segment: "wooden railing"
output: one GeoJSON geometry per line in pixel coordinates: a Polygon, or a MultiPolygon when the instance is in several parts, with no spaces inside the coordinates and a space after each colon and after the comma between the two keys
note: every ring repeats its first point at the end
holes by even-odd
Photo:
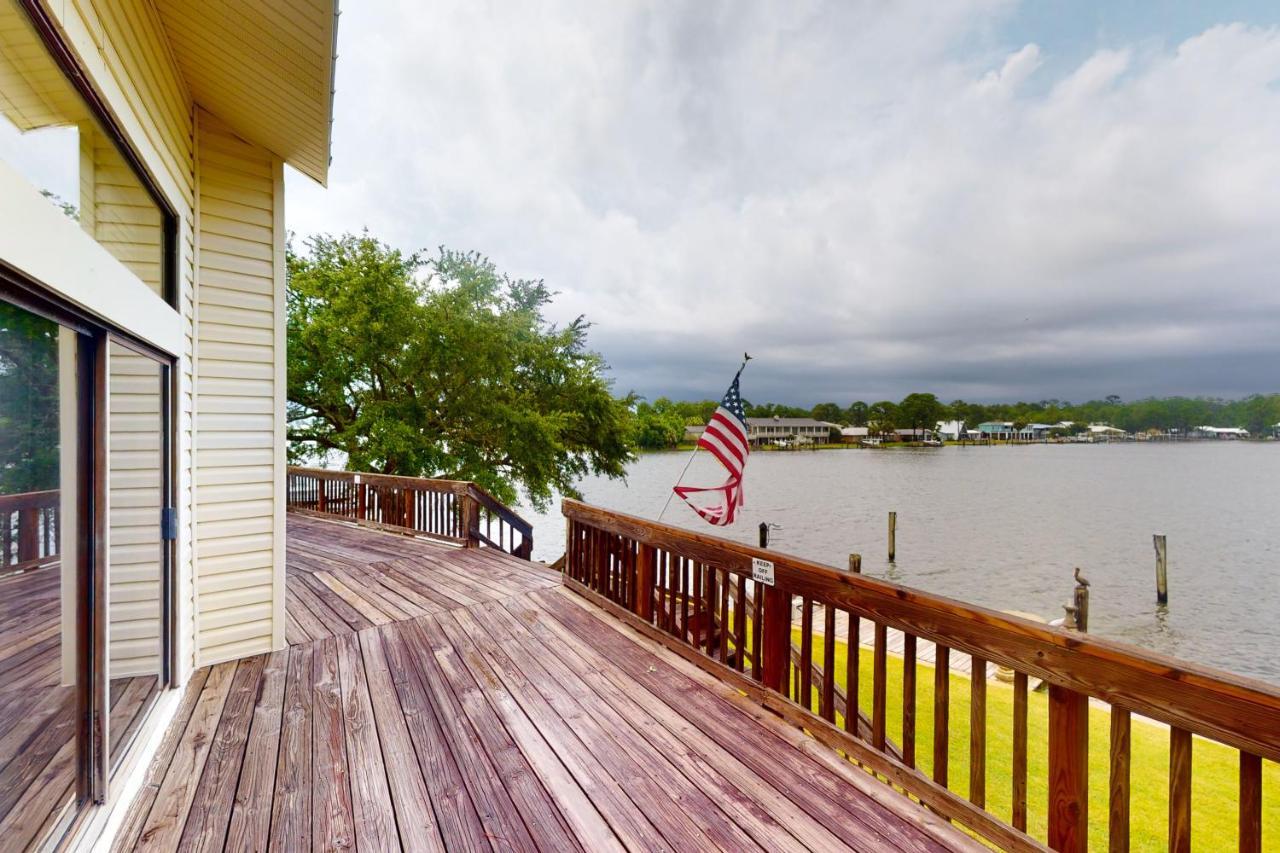
{"type": "Polygon", "coordinates": [[[465,481],[418,478],[295,467],[288,468],[287,503],[288,510],[311,515],[341,519],[372,527],[423,536],[471,547],[495,548],[524,559],[531,559],[533,541],[531,525],[476,484],[465,481]]]}
{"type": "Polygon", "coordinates": [[[0,496],[0,575],[23,570],[55,561],[59,551],[58,519],[60,495],[59,489],[0,496]]]}
{"type": "Polygon", "coordinates": [[[1130,719],[1135,713],[1169,725],[1167,840],[1170,851],[1190,849],[1193,734],[1239,751],[1238,787],[1226,792],[1238,801],[1239,850],[1261,850],[1262,761],[1280,762],[1280,690],[1256,681],[799,559],[566,500],[562,509],[568,521],[565,584],[734,686],[937,812],[1003,849],[1086,850],[1091,823],[1108,837],[1111,851],[1130,849],[1130,719]],[[1042,680],[1048,687],[1047,710],[1047,764],[1044,838],[1028,836],[1028,693],[1031,680],[1042,680]],[[1007,778],[988,778],[987,663],[1013,669],[1012,742],[1007,778]],[[970,655],[967,799],[949,788],[952,660],[970,655]],[[1101,745],[1109,771],[1108,802],[1091,805],[1088,795],[1090,698],[1110,704],[1111,738],[1101,745]],[[889,630],[902,632],[901,674],[900,758],[888,741],[889,630]],[[932,703],[917,700],[917,657],[922,641],[935,644],[932,703]],[[874,625],[870,685],[859,683],[859,654],[845,652],[860,648],[861,621],[874,625]],[[988,785],[1006,786],[1011,807],[999,817],[987,809],[988,785]],[[916,734],[931,711],[932,743],[918,743],[916,734]],[[773,575],[773,584],[752,580],[755,559],[768,561],[760,576],[773,575]],[[870,687],[870,732],[857,724],[870,687]],[[928,755],[929,774],[917,766],[928,755]]]}

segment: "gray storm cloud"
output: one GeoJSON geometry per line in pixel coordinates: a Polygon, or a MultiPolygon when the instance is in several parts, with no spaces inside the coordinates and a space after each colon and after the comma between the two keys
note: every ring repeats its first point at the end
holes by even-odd
{"type": "Polygon", "coordinates": [[[1280,238],[1280,31],[1224,23],[1169,47],[1145,43],[1101,49],[1054,79],[1042,79],[1045,47],[1002,43],[995,34],[1009,3],[897,4],[513,4],[498,12],[481,4],[443,2],[424,17],[415,4],[360,4],[342,18],[333,179],[328,192],[291,179],[290,226],[300,233],[368,228],[394,245],[479,248],[512,274],[543,277],[558,291],[557,318],[586,314],[595,324],[591,341],[612,365],[618,388],[652,396],[717,397],[743,348],[757,355],[745,396],[798,403],[898,397],[917,389],[970,400],[1276,392],[1280,333],[1280,238]]]}

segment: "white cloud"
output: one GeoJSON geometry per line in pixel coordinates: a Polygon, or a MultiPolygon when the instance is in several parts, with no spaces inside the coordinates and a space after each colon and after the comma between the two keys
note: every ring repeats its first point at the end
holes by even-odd
{"type": "Polygon", "coordinates": [[[425,15],[417,4],[363,4],[345,11],[341,23],[333,181],[327,192],[291,180],[290,226],[301,233],[363,228],[407,249],[437,244],[480,249],[513,274],[541,276],[560,292],[557,315],[587,314],[623,388],[716,396],[737,352],[753,349],[755,396],[803,401],[981,389],[987,396],[1079,397],[1097,394],[1275,390],[1258,354],[1279,355],[1280,292],[1272,284],[1280,257],[1280,31],[1221,25],[1164,51],[1144,45],[1098,51],[1063,78],[1034,85],[1045,49],[1034,44],[1000,46],[992,34],[1008,5],[982,2],[910,6],[871,3],[505,4],[441,2],[425,15]]]}

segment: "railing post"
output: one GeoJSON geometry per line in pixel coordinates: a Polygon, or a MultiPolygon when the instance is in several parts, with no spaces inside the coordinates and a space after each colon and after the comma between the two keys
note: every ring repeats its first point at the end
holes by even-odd
{"type": "MultiPolygon", "coordinates": [[[[1048,844],[1054,850],[1084,853],[1088,845],[1088,751],[1089,717],[1088,696],[1057,685],[1049,685],[1049,773],[1048,844]]],[[[1084,608],[1087,621],[1088,585],[1076,568],[1075,573],[1076,584],[1072,605],[1066,605],[1065,629],[1084,632],[1088,624],[1079,622],[1081,604],[1084,608]]]]}
{"type": "Polygon", "coordinates": [[[791,606],[790,595],[773,586],[765,586],[764,591],[761,639],[762,669],[762,682],[768,688],[781,693],[789,686],[787,676],[789,671],[791,642],[790,617],[791,606]]]}
{"type": "Polygon", "coordinates": [[[651,545],[640,544],[637,561],[636,613],[647,622],[652,622],[653,616],[654,569],[656,560],[656,549],[651,545]]]}
{"type": "Polygon", "coordinates": [[[18,515],[18,550],[17,559],[19,563],[39,558],[39,511],[33,507],[27,507],[19,510],[18,515]]]}
{"type": "Polygon", "coordinates": [[[317,510],[322,513],[327,512],[326,480],[322,477],[317,477],[318,488],[317,495],[317,510]]]}
{"type": "Polygon", "coordinates": [[[404,488],[401,492],[403,507],[403,526],[410,529],[415,529],[416,517],[416,497],[417,493],[414,489],[404,488]]]}
{"type": "Polygon", "coordinates": [[[479,504],[470,494],[464,493],[461,497],[461,506],[463,518],[463,528],[466,547],[474,548],[479,546],[479,504]]]}
{"type": "Polygon", "coordinates": [[[352,480],[353,486],[356,493],[356,520],[364,520],[367,518],[367,504],[366,491],[363,484],[358,475],[355,475],[352,480]]]}

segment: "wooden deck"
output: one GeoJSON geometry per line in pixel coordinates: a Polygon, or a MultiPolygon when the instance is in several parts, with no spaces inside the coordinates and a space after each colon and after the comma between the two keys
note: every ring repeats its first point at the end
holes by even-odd
{"type": "Polygon", "coordinates": [[[191,679],[176,719],[117,840],[117,849],[603,850],[634,849],[703,850],[937,850],[975,847],[974,842],[744,696],[562,587],[557,573],[492,551],[456,549],[291,515],[289,523],[289,648],[203,669],[191,679]]]}

